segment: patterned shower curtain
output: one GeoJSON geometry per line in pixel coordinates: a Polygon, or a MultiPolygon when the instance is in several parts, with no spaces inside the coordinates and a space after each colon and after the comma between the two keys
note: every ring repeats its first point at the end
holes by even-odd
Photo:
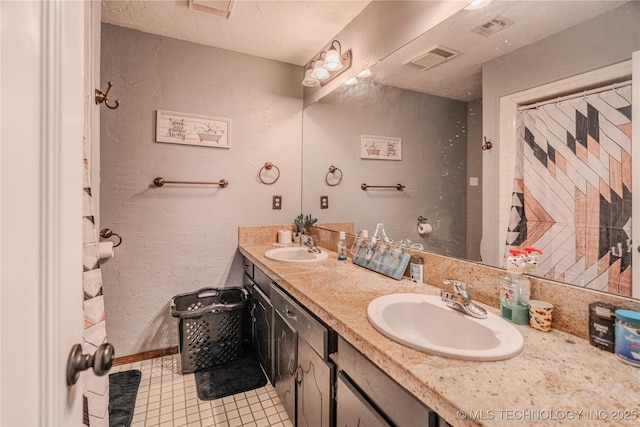
{"type": "Polygon", "coordinates": [[[510,222],[507,234],[507,247],[526,245],[537,247],[543,251],[536,275],[589,288],[631,296],[631,83],[625,86],[521,110],[516,121],[518,131],[515,178],[510,222]]]}
{"type": "MultiPolygon", "coordinates": [[[[89,144],[85,138],[84,149],[83,174],[83,280],[84,300],[83,304],[84,314],[83,354],[93,354],[99,345],[106,342],[106,334],[101,272],[99,267],[98,246],[99,241],[94,216],[91,179],[90,150],[89,144]]],[[[87,370],[83,375],[84,424],[93,427],[109,427],[108,409],[109,397],[109,382],[108,375],[97,377],[92,370],[87,370]]]]}

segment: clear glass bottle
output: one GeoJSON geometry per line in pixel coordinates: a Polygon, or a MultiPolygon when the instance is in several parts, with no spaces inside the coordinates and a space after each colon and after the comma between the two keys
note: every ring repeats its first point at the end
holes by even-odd
{"type": "Polygon", "coordinates": [[[346,260],[347,258],[347,247],[345,239],[346,239],[346,234],[344,231],[340,231],[339,234],[339,241],[337,247],[337,258],[339,261],[346,260]]]}

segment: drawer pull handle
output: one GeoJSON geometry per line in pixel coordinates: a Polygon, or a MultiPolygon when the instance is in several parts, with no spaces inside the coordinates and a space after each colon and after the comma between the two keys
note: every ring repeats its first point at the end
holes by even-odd
{"type": "Polygon", "coordinates": [[[293,357],[291,357],[287,366],[288,373],[293,376],[296,374],[296,370],[298,369],[294,369],[294,367],[295,361],[293,357]]]}
{"type": "Polygon", "coordinates": [[[295,373],[295,380],[297,384],[301,384],[302,383],[303,375],[303,370],[301,365],[299,365],[296,370],[295,373]]]}
{"type": "Polygon", "coordinates": [[[293,320],[297,320],[297,316],[295,312],[290,311],[289,309],[285,309],[285,313],[287,317],[293,319],[293,320]]]}

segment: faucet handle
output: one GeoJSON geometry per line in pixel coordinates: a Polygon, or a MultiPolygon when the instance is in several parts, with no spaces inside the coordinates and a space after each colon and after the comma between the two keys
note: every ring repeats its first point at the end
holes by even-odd
{"type": "Polygon", "coordinates": [[[443,282],[446,285],[453,285],[454,290],[456,294],[462,297],[467,302],[471,301],[470,295],[472,287],[464,282],[458,280],[452,279],[444,279],[443,282]]]}

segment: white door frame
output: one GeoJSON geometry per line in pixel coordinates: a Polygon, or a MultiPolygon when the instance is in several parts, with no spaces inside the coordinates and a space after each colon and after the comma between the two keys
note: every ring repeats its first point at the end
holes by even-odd
{"type": "Polygon", "coordinates": [[[640,298],[640,194],[640,153],[635,152],[640,142],[640,51],[634,51],[632,57],[632,214],[632,240],[633,244],[630,246],[632,253],[632,298],[640,298]],[[633,190],[638,191],[638,194],[633,193],[633,190]]]}
{"type": "Polygon", "coordinates": [[[72,344],[82,342],[82,151],[84,116],[84,72],[85,2],[50,0],[49,1],[0,2],[0,237],[0,355],[0,425],[25,426],[59,426],[82,425],[82,380],[73,387],[67,387],[65,377],[67,357],[72,344]]]}

